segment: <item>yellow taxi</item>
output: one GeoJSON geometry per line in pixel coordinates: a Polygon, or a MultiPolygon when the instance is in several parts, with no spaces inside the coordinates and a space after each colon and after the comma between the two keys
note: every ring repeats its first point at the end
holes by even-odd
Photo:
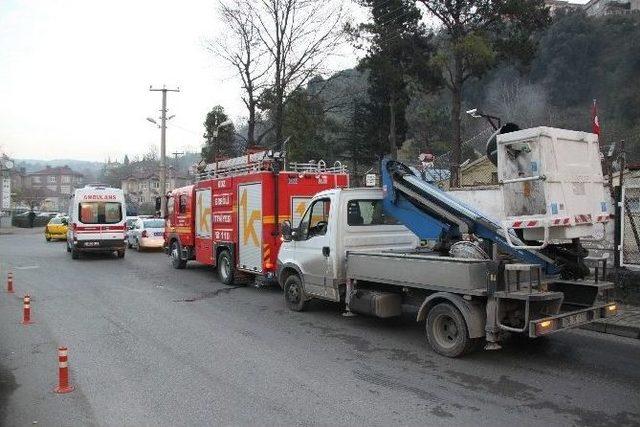
{"type": "Polygon", "coordinates": [[[66,239],[68,226],[68,221],[66,217],[54,217],[49,221],[44,230],[44,234],[46,241],[50,241],[53,239],[66,239]]]}

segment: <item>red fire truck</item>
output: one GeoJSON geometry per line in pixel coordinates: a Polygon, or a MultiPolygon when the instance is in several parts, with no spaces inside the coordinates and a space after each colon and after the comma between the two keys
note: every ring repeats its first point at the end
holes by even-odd
{"type": "Polygon", "coordinates": [[[199,174],[195,184],[173,190],[167,197],[167,219],[165,229],[165,250],[170,257],[174,268],[183,269],[190,260],[217,267],[220,280],[226,284],[233,284],[237,273],[254,275],[263,280],[275,280],[277,254],[280,246],[279,223],[286,219],[296,224],[305,212],[308,202],[314,194],[326,189],[349,186],[349,177],[345,168],[338,162],[328,168],[323,161],[316,162],[283,164],[281,153],[270,151],[255,152],[239,157],[208,164],[203,172],[199,174]]]}

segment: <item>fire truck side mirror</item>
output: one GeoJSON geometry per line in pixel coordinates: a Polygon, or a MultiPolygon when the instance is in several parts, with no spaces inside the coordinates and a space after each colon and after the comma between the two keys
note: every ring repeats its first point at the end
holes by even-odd
{"type": "Polygon", "coordinates": [[[280,227],[282,235],[284,241],[290,241],[293,239],[293,235],[291,223],[289,220],[285,220],[281,223],[281,227],[280,227]]]}

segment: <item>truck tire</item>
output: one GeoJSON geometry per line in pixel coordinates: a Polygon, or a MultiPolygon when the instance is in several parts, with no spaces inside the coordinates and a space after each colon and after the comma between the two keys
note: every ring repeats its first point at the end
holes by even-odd
{"type": "Polygon", "coordinates": [[[304,311],[307,306],[307,301],[302,284],[301,280],[297,274],[292,274],[286,279],[284,287],[284,294],[285,302],[288,308],[293,311],[304,311]]]}
{"type": "Polygon", "coordinates": [[[79,259],[80,255],[78,250],[74,247],[72,248],[71,249],[71,255],[72,259],[76,260],[79,259]]]}
{"type": "Polygon", "coordinates": [[[124,249],[122,250],[118,250],[117,253],[118,258],[124,258],[125,256],[125,251],[124,249]]]}
{"type": "Polygon", "coordinates": [[[228,250],[224,250],[219,253],[217,263],[218,275],[221,282],[226,285],[230,286],[234,284],[234,273],[233,260],[231,255],[228,250]]]}
{"type": "Polygon", "coordinates": [[[460,357],[472,349],[475,345],[477,340],[469,339],[468,329],[464,317],[457,308],[448,303],[440,303],[431,308],[428,313],[426,321],[426,333],[428,342],[434,351],[444,356],[453,358],[460,357]]]}
{"type": "Polygon", "coordinates": [[[174,241],[171,245],[171,249],[170,254],[172,267],[175,269],[183,269],[186,267],[187,261],[182,259],[180,256],[180,246],[178,242],[174,241]]]}

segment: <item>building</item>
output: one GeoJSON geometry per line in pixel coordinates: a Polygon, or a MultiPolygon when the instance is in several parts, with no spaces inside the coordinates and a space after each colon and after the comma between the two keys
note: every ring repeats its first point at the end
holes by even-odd
{"type": "Polygon", "coordinates": [[[12,198],[12,182],[11,175],[14,168],[14,163],[10,158],[3,154],[0,158],[0,227],[7,227],[11,225],[11,213],[10,213],[12,198]]]}
{"type": "Polygon", "coordinates": [[[640,0],[591,0],[582,7],[588,16],[600,16],[614,14],[640,13],[640,0]]]}
{"type": "Polygon", "coordinates": [[[582,9],[583,5],[582,4],[574,3],[564,0],[545,0],[545,4],[549,11],[550,15],[555,15],[559,10],[568,11],[582,9]]]}
{"type": "Polygon", "coordinates": [[[493,185],[498,185],[498,178],[496,166],[490,161],[486,155],[485,155],[465,165],[463,164],[460,169],[460,185],[463,187],[469,187],[493,185]]]}
{"type": "MultiPolygon", "coordinates": [[[[148,206],[153,204],[155,211],[155,199],[161,195],[160,188],[160,181],[159,174],[155,172],[135,172],[122,180],[121,186],[128,204],[141,208],[144,204],[148,206]]],[[[192,182],[188,176],[181,176],[175,173],[171,167],[167,175],[167,191],[187,185],[192,182]]]]}
{"type": "Polygon", "coordinates": [[[47,210],[60,211],[66,211],[68,208],[68,201],[70,196],[76,188],[84,186],[84,175],[74,171],[66,165],[61,167],[47,167],[39,171],[27,174],[24,182],[31,191],[40,192],[45,195],[45,197],[40,207],[47,210]]]}

